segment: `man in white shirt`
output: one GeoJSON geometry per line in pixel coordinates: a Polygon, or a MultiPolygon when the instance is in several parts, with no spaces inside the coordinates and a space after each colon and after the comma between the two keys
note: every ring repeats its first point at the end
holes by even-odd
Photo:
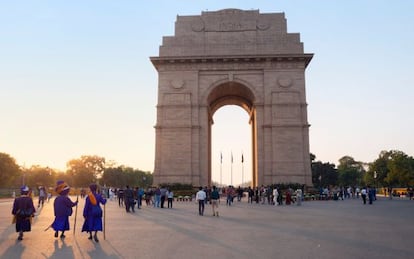
{"type": "Polygon", "coordinates": [[[199,207],[199,215],[203,216],[204,210],[204,201],[206,198],[206,194],[203,190],[201,186],[200,185],[199,190],[196,194],[196,201],[198,201],[199,207]]]}

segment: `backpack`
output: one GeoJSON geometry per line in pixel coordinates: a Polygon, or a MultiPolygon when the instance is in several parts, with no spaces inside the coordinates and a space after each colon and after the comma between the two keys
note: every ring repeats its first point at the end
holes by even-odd
{"type": "Polygon", "coordinates": [[[33,213],[33,210],[30,208],[21,208],[23,209],[18,209],[16,213],[16,216],[20,218],[24,218],[31,217],[33,213]]]}
{"type": "Polygon", "coordinates": [[[219,194],[217,190],[213,191],[211,194],[211,198],[214,199],[219,199],[219,194]]]}

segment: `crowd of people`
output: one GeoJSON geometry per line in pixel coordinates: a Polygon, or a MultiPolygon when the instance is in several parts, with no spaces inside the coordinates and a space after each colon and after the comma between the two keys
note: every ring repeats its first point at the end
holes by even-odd
{"type": "Polygon", "coordinates": [[[141,209],[143,205],[144,200],[147,206],[151,206],[159,208],[165,208],[165,204],[167,201],[167,208],[173,208],[174,193],[171,189],[163,186],[157,187],[151,187],[145,190],[143,187],[138,187],[132,188],[128,185],[124,188],[110,188],[106,190],[106,194],[112,202],[115,198],[118,202],[119,207],[124,207],[127,213],[131,212],[135,213],[135,205],[137,209],[141,209]]]}
{"type": "MultiPolygon", "coordinates": [[[[89,186],[89,192],[83,189],[81,191],[81,198],[85,198],[85,204],[83,210],[84,221],[82,227],[82,232],[87,232],[91,241],[99,242],[97,232],[103,230],[102,218],[103,214],[101,205],[106,205],[107,197],[112,201],[117,201],[119,207],[124,208],[127,213],[135,213],[135,207],[141,210],[144,200],[147,207],[164,208],[167,200],[167,208],[173,208],[174,193],[171,189],[164,186],[145,188],[139,187],[132,188],[128,185],[123,188],[105,188],[99,191],[97,185],[94,183],[89,186]]],[[[239,203],[246,195],[248,204],[287,205],[295,204],[300,205],[304,197],[302,188],[295,189],[289,188],[283,191],[275,186],[264,186],[252,188],[235,187],[231,185],[220,189],[216,187],[199,187],[197,191],[192,198],[197,202],[199,215],[203,217],[206,204],[211,204],[212,215],[219,217],[219,205],[221,197],[225,198],[226,206],[232,206],[235,198],[239,203]]],[[[54,199],[54,221],[48,228],[53,228],[55,237],[65,238],[65,232],[70,229],[69,218],[73,213],[73,206],[77,209],[78,198],[73,202],[69,197],[70,186],[63,181],[58,181],[54,191],[59,195],[54,199]]],[[[22,186],[20,190],[20,197],[15,198],[12,210],[13,218],[18,236],[18,240],[23,240],[23,232],[31,232],[31,224],[36,211],[33,201],[33,194],[28,186],[22,186]]],[[[376,199],[376,188],[368,187],[348,187],[320,188],[318,200],[334,200],[357,199],[361,198],[363,204],[372,204],[376,199]]],[[[44,206],[45,200],[49,201],[51,196],[44,187],[39,187],[38,209],[44,206]]],[[[413,189],[406,189],[411,201],[413,197],[413,189]]]]}

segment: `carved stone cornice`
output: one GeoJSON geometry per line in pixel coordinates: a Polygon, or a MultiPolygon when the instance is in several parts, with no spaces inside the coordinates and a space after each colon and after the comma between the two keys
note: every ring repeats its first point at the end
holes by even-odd
{"type": "Polygon", "coordinates": [[[186,69],[184,70],[217,69],[250,69],[255,68],[259,69],[286,68],[286,69],[293,68],[301,68],[305,69],[313,57],[313,54],[308,53],[306,54],[295,54],[289,55],[285,54],[273,55],[257,55],[235,56],[193,56],[189,57],[183,56],[181,57],[177,56],[169,57],[165,56],[161,57],[150,57],[151,62],[158,71],[173,70],[186,69]]]}

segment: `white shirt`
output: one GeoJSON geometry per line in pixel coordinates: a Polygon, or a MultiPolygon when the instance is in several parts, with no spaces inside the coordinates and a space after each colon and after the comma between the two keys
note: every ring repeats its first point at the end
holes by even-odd
{"type": "Polygon", "coordinates": [[[205,200],[206,198],[206,194],[203,190],[199,190],[196,194],[196,198],[197,202],[199,200],[205,200]]]}

